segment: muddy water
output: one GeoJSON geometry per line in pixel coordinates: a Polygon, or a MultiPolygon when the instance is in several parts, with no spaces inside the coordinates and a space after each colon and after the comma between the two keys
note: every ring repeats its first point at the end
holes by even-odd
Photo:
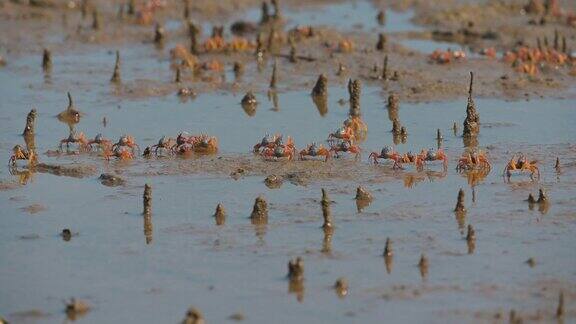
{"type": "MultiPolygon", "coordinates": [[[[241,312],[249,322],[290,321],[319,322],[373,322],[384,317],[392,321],[467,322],[486,321],[513,308],[528,317],[540,312],[544,320],[552,320],[559,288],[575,293],[574,252],[575,209],[574,134],[570,128],[576,117],[571,101],[536,99],[516,102],[476,99],[482,123],[479,141],[494,162],[493,172],[474,188],[475,203],[466,179],[453,170],[456,157],[464,150],[461,136],[452,134],[453,121],[460,127],[465,115],[465,101],[400,105],[399,118],[409,131],[407,142],[396,147],[401,152],[436,146],[436,128],[443,130],[445,148],[451,158],[447,175],[435,164],[429,172],[401,171],[394,174],[396,180],[382,183],[333,180],[313,181],[306,187],[285,182],[280,189],[267,189],[260,175],[238,179],[210,174],[153,177],[129,176],[152,166],[176,167],[187,160],[135,161],[127,164],[105,163],[95,156],[40,157],[44,163],[78,162],[96,165],[99,173],[80,179],[35,173],[23,187],[0,192],[1,216],[0,311],[14,322],[62,322],[63,299],[73,296],[81,298],[93,305],[86,321],[173,322],[180,320],[189,304],[199,307],[210,322],[223,322],[234,313],[241,312]],[[533,184],[526,175],[513,177],[511,184],[505,184],[500,174],[508,157],[519,150],[535,156],[541,162],[542,180],[533,184]],[[289,284],[285,277],[287,260],[302,255],[305,263],[304,292],[289,294],[289,284]],[[248,219],[255,196],[263,193],[271,207],[269,225],[255,228],[248,219]],[[336,229],[331,239],[321,231],[320,189],[327,187],[336,229]],[[144,231],[141,200],[143,183],[153,184],[152,232],[144,231]],[[548,190],[552,201],[547,211],[530,210],[524,199],[542,186],[548,190]],[[374,195],[374,202],[359,213],[353,197],[357,185],[363,185],[374,195]],[[101,172],[116,172],[127,177],[126,186],[105,187],[96,179],[101,172]],[[468,212],[465,218],[457,218],[452,211],[460,187],[465,189],[468,212]],[[331,287],[341,275],[349,279],[350,294],[340,300],[331,287]],[[478,233],[475,252],[469,256],[464,227],[470,222],[478,233]],[[381,256],[387,236],[393,240],[394,259],[387,267],[381,256]],[[212,215],[220,201],[227,210],[226,224],[218,228],[212,215]],[[423,279],[417,265],[421,252],[429,258],[428,276],[423,279]],[[66,243],[58,234],[65,227],[78,234],[66,243]],[[552,166],[557,155],[565,166],[559,178],[552,166]],[[42,207],[34,214],[22,209],[35,204],[42,207]],[[532,256],[537,261],[534,269],[523,263],[532,256]],[[41,310],[40,319],[22,311],[41,310]]],[[[210,133],[219,137],[222,156],[246,154],[265,132],[291,134],[299,147],[312,141],[322,142],[347,116],[348,106],[337,101],[347,98],[344,81],[329,88],[329,111],[322,117],[306,91],[285,91],[279,87],[279,106],[275,109],[262,90],[256,93],[260,103],[254,116],[247,115],[239,104],[241,94],[219,93],[201,95],[183,104],[175,95],[130,100],[111,95],[114,89],[108,84],[113,53],[102,50],[86,55],[72,53],[57,59],[49,84],[42,78],[36,57],[26,57],[0,72],[1,155],[8,159],[12,145],[20,142],[26,114],[31,107],[38,108],[37,141],[38,152],[56,149],[58,140],[67,136],[68,128],[54,117],[67,106],[65,92],[72,88],[76,107],[85,114],[76,129],[92,136],[100,132],[114,140],[123,133],[133,134],[142,147],[153,144],[161,135],[175,135],[181,130],[210,133]],[[104,116],[109,121],[105,128],[100,121],[104,116]]],[[[369,126],[369,137],[361,145],[365,153],[359,164],[368,165],[367,153],[393,143],[385,102],[388,93],[379,87],[363,88],[362,113],[369,126]]],[[[137,50],[124,52],[146,64],[126,63],[123,78],[170,78],[152,50],[137,55],[137,50]]],[[[18,181],[2,167],[1,179],[18,181]]],[[[390,165],[372,167],[375,178],[390,165]]],[[[332,168],[345,161],[329,161],[332,168]]]]}
{"type": "MultiPolygon", "coordinates": [[[[386,10],[385,25],[380,25],[375,17],[380,9],[368,1],[352,1],[329,5],[310,5],[299,8],[287,8],[283,12],[286,28],[290,28],[298,26],[309,26],[335,28],[340,31],[384,32],[394,39],[396,35],[408,32],[425,32],[424,28],[413,23],[414,12],[410,10],[400,11],[386,10]]],[[[428,39],[406,39],[402,38],[397,41],[408,49],[425,53],[431,53],[437,49],[462,49],[459,44],[428,39]]],[[[261,13],[259,8],[254,8],[234,17],[229,21],[241,20],[259,23],[261,13]]],[[[167,30],[172,31],[179,30],[184,28],[182,21],[178,20],[168,20],[165,26],[167,30]]],[[[207,35],[213,26],[222,24],[222,21],[207,21],[201,20],[202,31],[207,35]]]]}
{"type": "MultiPolygon", "coordinates": [[[[93,308],[84,319],[88,322],[178,322],[191,304],[202,310],[208,322],[223,323],[234,313],[242,313],[248,322],[376,322],[384,318],[391,322],[426,322],[439,323],[492,322],[498,313],[506,323],[508,311],[514,308],[521,317],[552,322],[560,289],[567,294],[567,322],[573,321],[576,292],[576,259],[574,255],[576,159],[573,126],[576,115],[572,101],[527,97],[526,101],[508,102],[486,98],[475,99],[482,122],[479,144],[493,162],[492,172],[472,189],[465,178],[454,171],[455,161],[464,148],[460,135],[467,100],[400,105],[399,118],[409,133],[406,143],[395,146],[402,153],[436,146],[436,129],[441,129],[450,164],[446,174],[434,163],[427,172],[390,171],[390,165],[369,166],[368,153],[393,144],[391,125],[385,105],[388,92],[381,87],[364,87],[361,96],[362,113],[370,129],[358,167],[368,167],[365,177],[373,179],[361,183],[340,178],[308,181],[307,187],[286,182],[277,190],[265,187],[262,175],[236,179],[217,173],[178,174],[192,160],[174,159],[106,163],[94,155],[49,157],[42,153],[57,148],[59,140],[68,136],[68,127],[54,117],[67,106],[66,91],[72,91],[76,107],[84,114],[76,129],[92,137],[100,132],[115,140],[123,133],[133,134],[142,147],[154,144],[162,135],[174,136],[182,130],[219,136],[221,156],[247,158],[251,147],[267,132],[291,135],[299,148],[313,141],[322,142],[348,115],[346,81],[330,84],[328,113],[320,114],[306,90],[292,91],[279,84],[277,108],[267,99],[265,86],[255,90],[260,104],[252,117],[239,104],[243,93],[201,92],[196,99],[182,103],[170,88],[167,95],[142,99],[138,96],[118,95],[108,81],[112,73],[115,47],[93,49],[56,55],[50,79],[42,76],[39,56],[21,57],[0,71],[0,156],[7,161],[13,145],[23,143],[21,136],[26,115],[33,106],[38,110],[36,143],[42,162],[58,164],[81,163],[96,166],[97,172],[82,179],[37,173],[28,178],[11,175],[7,167],[0,168],[0,180],[28,183],[0,193],[0,315],[13,322],[63,322],[64,299],[74,296],[87,301],[93,308]],[[539,160],[543,178],[536,184],[526,175],[516,175],[506,184],[500,174],[508,158],[519,150],[539,160]],[[290,293],[286,265],[289,259],[302,255],[305,264],[303,292],[290,293]],[[328,238],[321,229],[320,188],[327,188],[336,231],[328,238]],[[249,218],[254,199],[262,193],[270,205],[268,226],[252,226],[249,218]],[[151,183],[153,195],[151,227],[141,217],[143,184],[151,183]],[[542,186],[550,193],[549,208],[530,207],[524,200],[542,186]],[[370,190],[375,200],[359,212],[353,198],[358,184],[370,190]],[[97,178],[103,172],[115,172],[127,180],[126,186],[104,187],[97,178]],[[350,285],[349,296],[340,300],[331,287],[339,277],[346,277],[350,285]],[[464,188],[467,215],[458,218],[453,212],[458,190],[464,188]],[[228,211],[225,225],[217,227],[212,216],[218,202],[228,211]],[[476,229],[476,248],[471,255],[465,238],[468,223],[476,229]],[[394,258],[387,264],[382,255],[387,236],[393,241],[394,258]],[[430,259],[427,276],[423,279],[417,264],[422,252],[430,259]],[[168,176],[142,176],[167,167],[176,170],[168,176]],[[58,234],[66,227],[76,234],[67,243],[58,234]],[[562,161],[562,172],[558,175],[553,167],[557,155],[562,161]],[[532,268],[524,262],[532,256],[537,264],[532,268]],[[455,136],[451,128],[456,121],[459,129],[455,136]]],[[[151,82],[166,83],[173,77],[166,60],[148,44],[122,48],[122,79],[130,86],[151,82]]],[[[331,6],[326,17],[337,17],[347,11],[346,30],[360,26],[353,9],[377,13],[365,2],[331,6]]],[[[302,24],[311,18],[286,10],[292,24],[302,24]]],[[[328,162],[327,169],[354,162],[347,157],[328,162]]],[[[386,30],[402,25],[390,14],[386,30]]],[[[317,12],[313,16],[318,24],[333,25],[317,12]]],[[[247,81],[254,77],[255,69],[248,67],[247,81]]],[[[378,28],[370,22],[364,29],[378,28]]],[[[270,65],[262,72],[269,76],[270,65]]]]}

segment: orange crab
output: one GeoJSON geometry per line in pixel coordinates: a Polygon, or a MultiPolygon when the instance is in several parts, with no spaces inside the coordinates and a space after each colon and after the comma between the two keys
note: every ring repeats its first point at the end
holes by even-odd
{"type": "Polygon", "coordinates": [[[78,147],[80,150],[88,148],[88,143],[89,143],[85,136],[83,132],[81,132],[77,134],[73,131],[71,131],[69,135],[66,139],[61,139],[59,147],[61,151],[63,146],[65,143],[67,148],[69,148],[70,144],[78,144],[78,147]]]}
{"type": "Polygon", "coordinates": [[[221,62],[216,59],[211,60],[206,62],[204,62],[200,65],[202,69],[209,71],[211,71],[220,72],[224,70],[224,66],[221,62]]]}
{"type": "Polygon", "coordinates": [[[103,155],[106,160],[110,160],[111,157],[116,157],[121,160],[130,160],[134,158],[134,156],[133,152],[130,148],[129,146],[116,146],[112,149],[111,147],[106,147],[104,150],[103,155]]]}
{"type": "Polygon", "coordinates": [[[162,150],[166,151],[173,152],[173,148],[177,141],[172,138],[164,136],[162,136],[159,140],[157,144],[153,145],[148,151],[149,153],[153,148],[154,150],[155,155],[158,155],[158,151],[162,149],[162,150]]]}
{"type": "Polygon", "coordinates": [[[372,152],[368,157],[373,160],[374,164],[379,164],[378,159],[392,160],[394,162],[393,169],[399,168],[403,170],[402,163],[407,163],[414,162],[415,158],[414,154],[408,153],[402,155],[394,150],[391,146],[387,146],[382,149],[380,153],[376,152],[372,152]]]}
{"type": "Polygon", "coordinates": [[[202,45],[204,49],[206,52],[219,51],[224,50],[226,47],[226,43],[223,37],[216,35],[216,36],[208,38],[202,45]]]}
{"type": "Polygon", "coordinates": [[[183,153],[190,150],[197,143],[199,139],[198,136],[193,136],[186,132],[182,132],[177,136],[176,141],[176,142],[172,147],[172,151],[174,152],[178,152],[183,153]]]}
{"type": "Polygon", "coordinates": [[[538,162],[535,160],[529,161],[522,153],[517,157],[515,154],[507,164],[503,172],[503,175],[506,175],[508,179],[511,177],[513,171],[517,171],[524,172],[526,171],[530,173],[531,178],[534,179],[534,173],[540,178],[540,173],[539,169],[536,164],[538,162]]]}
{"type": "Polygon", "coordinates": [[[455,60],[465,59],[466,55],[464,51],[458,50],[452,51],[454,50],[448,49],[447,51],[443,51],[438,49],[429,55],[429,57],[430,61],[434,63],[441,64],[447,64],[455,60]]]}
{"type": "Polygon", "coordinates": [[[296,149],[293,140],[289,135],[287,138],[286,144],[283,143],[283,138],[280,134],[272,144],[268,146],[259,154],[268,160],[273,159],[278,159],[284,157],[288,157],[289,161],[293,160],[296,153],[296,149]]]}
{"type": "Polygon", "coordinates": [[[337,140],[347,141],[351,143],[356,139],[355,133],[353,128],[349,126],[344,126],[339,128],[334,132],[328,135],[328,142],[332,144],[337,140]]]}
{"type": "Polygon", "coordinates": [[[493,47],[488,47],[490,48],[485,48],[480,51],[480,54],[492,59],[496,58],[496,53],[497,55],[496,49],[493,47]]]}
{"type": "Polygon", "coordinates": [[[328,161],[331,155],[329,150],[321,145],[318,146],[315,142],[309,145],[304,149],[299,152],[300,160],[304,160],[308,158],[309,157],[325,157],[325,161],[328,161]]]}
{"type": "Polygon", "coordinates": [[[167,5],[165,1],[156,0],[152,0],[146,2],[141,8],[137,10],[136,14],[136,18],[137,23],[143,25],[147,25],[151,24],[154,20],[154,14],[156,10],[161,8],[167,5]]]}
{"type": "Polygon", "coordinates": [[[198,60],[196,56],[191,53],[190,52],[185,46],[179,44],[174,47],[174,48],[170,50],[171,59],[174,61],[180,61],[182,66],[189,68],[194,68],[194,67],[198,62],[198,60]]]}
{"type": "Polygon", "coordinates": [[[245,38],[239,37],[235,37],[229,42],[227,46],[229,50],[236,52],[240,52],[252,50],[255,48],[255,45],[249,41],[245,38]]]}
{"type": "Polygon", "coordinates": [[[459,160],[456,169],[457,171],[485,169],[489,170],[491,169],[491,165],[487,157],[484,153],[480,152],[473,151],[473,152],[464,153],[459,160]]]}
{"type": "Polygon", "coordinates": [[[16,166],[16,161],[19,160],[25,160],[29,162],[29,165],[33,165],[36,161],[36,154],[31,150],[29,151],[25,149],[21,146],[19,145],[15,145],[12,150],[13,153],[9,160],[9,165],[13,167],[16,166]]]}
{"type": "Polygon", "coordinates": [[[134,153],[135,149],[140,150],[139,146],[135,143],[135,138],[129,135],[122,135],[117,143],[113,144],[111,148],[113,152],[119,147],[126,147],[130,148],[134,153]]]}
{"type": "Polygon", "coordinates": [[[444,169],[447,169],[448,163],[448,158],[442,149],[437,150],[437,151],[432,148],[427,150],[423,150],[416,156],[415,163],[418,169],[422,169],[426,162],[438,161],[442,161],[444,169]]]}
{"type": "Polygon", "coordinates": [[[111,140],[104,138],[102,134],[100,133],[96,135],[94,139],[88,141],[87,145],[91,151],[93,145],[97,145],[102,149],[107,148],[105,147],[110,147],[113,145],[112,144],[111,140]]]}
{"type": "Polygon", "coordinates": [[[338,52],[347,53],[352,52],[354,49],[354,44],[352,40],[346,39],[342,39],[344,40],[339,41],[338,46],[337,48],[338,52]]]}
{"type": "Polygon", "coordinates": [[[346,152],[350,153],[355,154],[355,159],[359,159],[361,151],[360,147],[354,145],[349,141],[343,141],[339,143],[331,145],[330,153],[331,152],[333,152],[338,158],[338,153],[341,152],[346,152]]]}
{"type": "Polygon", "coordinates": [[[193,151],[196,153],[200,153],[209,154],[216,153],[218,149],[218,140],[216,137],[203,134],[200,134],[202,135],[196,137],[196,140],[193,146],[193,151]]]}
{"type": "Polygon", "coordinates": [[[273,136],[268,135],[270,134],[265,134],[265,135],[260,142],[253,146],[253,152],[256,153],[260,152],[260,149],[268,148],[272,148],[277,144],[276,142],[280,140],[281,140],[282,136],[281,134],[276,134],[273,136]]]}
{"type": "Polygon", "coordinates": [[[367,124],[358,116],[353,116],[355,117],[350,117],[346,120],[345,120],[343,124],[345,127],[349,127],[353,130],[356,137],[364,137],[366,134],[368,130],[367,124]]]}
{"type": "Polygon", "coordinates": [[[280,158],[287,157],[289,161],[292,161],[294,157],[295,153],[295,149],[287,146],[277,146],[273,148],[267,148],[262,151],[261,155],[267,160],[279,159],[280,158]]]}

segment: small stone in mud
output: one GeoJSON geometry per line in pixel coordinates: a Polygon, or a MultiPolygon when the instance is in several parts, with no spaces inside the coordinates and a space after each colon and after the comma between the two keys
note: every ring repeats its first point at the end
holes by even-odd
{"type": "Polygon", "coordinates": [[[253,223],[267,223],[268,219],[268,210],[267,203],[264,198],[265,197],[260,196],[256,198],[251,215],[251,219],[253,223]]]}
{"type": "Polygon", "coordinates": [[[390,238],[387,238],[386,240],[385,247],[383,255],[385,257],[389,257],[393,256],[392,242],[391,242],[390,238]]]}
{"type": "Polygon", "coordinates": [[[274,175],[270,175],[266,177],[264,181],[265,185],[269,188],[274,189],[281,187],[281,186],[283,182],[283,178],[280,176],[274,175]]]}
{"type": "Polygon", "coordinates": [[[233,314],[228,317],[229,320],[238,321],[243,321],[245,318],[244,314],[243,314],[239,312],[233,314]]]}
{"type": "Polygon", "coordinates": [[[361,187],[357,187],[355,199],[358,200],[370,201],[373,199],[371,194],[364,188],[360,186],[361,187]]]}
{"type": "Polygon", "coordinates": [[[68,319],[73,320],[75,320],[83,316],[90,310],[90,306],[84,301],[75,298],[71,298],[66,304],[65,312],[66,312],[68,319]]]}
{"type": "Polygon", "coordinates": [[[243,75],[244,71],[244,65],[240,62],[234,62],[233,70],[235,75],[235,78],[238,80],[243,75]]]}
{"type": "Polygon", "coordinates": [[[235,180],[237,180],[243,176],[247,172],[242,168],[237,168],[237,169],[232,172],[231,172],[230,176],[235,180]]]}
{"type": "Polygon", "coordinates": [[[533,268],[534,266],[535,268],[536,263],[535,258],[531,257],[526,261],[524,262],[529,265],[529,266],[533,268]]]}
{"type": "Polygon", "coordinates": [[[67,229],[63,229],[61,233],[61,237],[62,237],[64,241],[70,241],[72,236],[72,234],[71,230],[66,228],[67,229]]]}
{"type": "Polygon", "coordinates": [[[300,258],[302,257],[298,257],[294,259],[289,261],[288,266],[288,278],[291,280],[299,280],[303,279],[304,273],[304,265],[303,260],[300,258]]]}
{"type": "Polygon", "coordinates": [[[194,307],[190,307],[187,311],[187,312],[184,319],[183,319],[181,323],[184,324],[204,324],[205,322],[202,314],[198,309],[194,307]]]}
{"type": "Polygon", "coordinates": [[[347,279],[342,277],[338,279],[337,280],[334,285],[334,288],[338,296],[341,298],[345,297],[348,293],[348,281],[346,280],[347,279]]]}
{"type": "Polygon", "coordinates": [[[241,102],[242,105],[253,106],[258,104],[257,100],[254,94],[250,91],[246,93],[241,102]]]}
{"type": "Polygon", "coordinates": [[[118,176],[112,174],[106,173],[104,173],[100,175],[99,179],[102,184],[111,187],[123,185],[125,184],[125,180],[122,178],[118,176]]]}
{"type": "Polygon", "coordinates": [[[464,205],[464,194],[465,196],[463,189],[460,189],[458,193],[457,203],[454,211],[457,212],[464,212],[466,209],[464,205]]]}
{"type": "Polygon", "coordinates": [[[545,193],[543,189],[539,189],[539,197],[537,201],[537,203],[546,203],[548,202],[548,198],[545,193]]]}
{"type": "Polygon", "coordinates": [[[181,98],[193,98],[197,96],[197,95],[193,88],[187,87],[183,87],[185,88],[180,88],[177,93],[177,95],[181,98]]]}
{"type": "Polygon", "coordinates": [[[223,205],[219,203],[216,208],[216,210],[214,216],[216,220],[216,224],[219,226],[222,225],[224,225],[226,217],[226,214],[223,205]]]}
{"type": "Polygon", "coordinates": [[[315,96],[325,97],[328,93],[327,86],[328,81],[327,77],[323,74],[321,74],[318,78],[316,83],[312,91],[312,95],[315,96]]]}

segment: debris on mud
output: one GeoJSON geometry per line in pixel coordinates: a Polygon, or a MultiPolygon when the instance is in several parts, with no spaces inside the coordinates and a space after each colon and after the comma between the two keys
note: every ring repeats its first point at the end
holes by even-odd
{"type": "Polygon", "coordinates": [[[268,206],[266,200],[261,196],[260,196],[256,198],[251,215],[251,220],[253,224],[267,224],[268,222],[268,206]]]}
{"type": "Polygon", "coordinates": [[[104,173],[99,176],[100,181],[103,185],[107,186],[112,187],[124,185],[126,182],[124,179],[119,176],[112,174],[108,173],[104,173]]]}
{"type": "Polygon", "coordinates": [[[74,298],[72,298],[66,303],[65,312],[66,314],[68,319],[74,321],[84,316],[89,312],[91,307],[90,307],[88,303],[82,300],[74,298]]]}
{"type": "Polygon", "coordinates": [[[63,165],[56,165],[44,163],[39,163],[35,165],[35,171],[42,173],[49,173],[58,176],[64,176],[78,178],[82,178],[89,177],[93,175],[97,172],[97,167],[90,165],[75,163],[63,165]]]}

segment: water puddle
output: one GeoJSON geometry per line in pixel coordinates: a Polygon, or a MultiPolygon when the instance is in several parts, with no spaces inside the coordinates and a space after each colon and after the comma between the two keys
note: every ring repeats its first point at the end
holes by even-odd
{"type": "MultiPolygon", "coordinates": [[[[139,99],[112,95],[114,88],[108,82],[113,66],[114,53],[103,49],[82,55],[71,52],[56,58],[51,82],[44,81],[37,57],[25,57],[0,71],[0,155],[7,161],[13,145],[24,143],[21,136],[27,112],[33,107],[37,108],[36,145],[42,162],[53,164],[81,163],[95,166],[97,172],[84,178],[57,176],[48,173],[10,174],[8,167],[0,168],[0,179],[27,184],[0,192],[0,260],[0,307],[5,317],[14,321],[26,314],[40,314],[53,322],[65,319],[63,299],[73,296],[86,300],[92,307],[85,319],[95,322],[126,322],[178,322],[191,303],[202,311],[208,322],[225,322],[233,314],[242,313],[248,322],[268,322],[272,315],[285,321],[314,322],[375,322],[385,316],[392,322],[430,322],[470,321],[479,312],[506,312],[512,308],[522,311],[552,309],[559,290],[574,282],[574,186],[576,182],[573,123],[576,113],[570,100],[533,99],[514,102],[480,98],[475,100],[481,120],[479,147],[489,155],[493,168],[488,175],[472,181],[454,170],[457,157],[465,150],[460,130],[466,114],[466,100],[413,104],[400,103],[399,118],[409,133],[404,143],[394,144],[386,101],[388,92],[379,87],[363,87],[361,99],[362,115],[368,126],[368,138],[360,144],[363,156],[356,163],[350,157],[317,163],[318,169],[344,173],[342,165],[362,170],[367,181],[338,177],[309,181],[305,185],[287,178],[279,188],[266,187],[263,175],[234,178],[217,172],[179,173],[195,161],[210,164],[210,158],[250,156],[251,147],[266,133],[292,135],[299,149],[313,141],[321,143],[349,116],[345,83],[330,86],[327,111],[317,109],[307,90],[289,91],[280,86],[276,108],[263,91],[255,92],[260,103],[255,112],[247,113],[240,105],[242,94],[219,90],[183,103],[175,94],[139,99]],[[122,163],[107,162],[95,155],[46,156],[42,153],[56,149],[60,140],[67,137],[69,128],[54,116],[66,108],[69,89],[83,115],[75,128],[91,137],[99,133],[114,140],[123,134],[132,134],[141,147],[155,144],[162,135],[175,136],[182,130],[218,136],[220,144],[219,156],[194,159],[163,158],[122,163]],[[436,129],[440,129],[444,138],[441,144],[450,158],[447,171],[435,163],[425,171],[392,171],[390,164],[372,166],[368,154],[390,144],[403,153],[437,146],[436,129]],[[528,175],[516,175],[506,184],[501,173],[508,159],[519,150],[538,160],[542,174],[540,182],[530,182],[528,175]],[[249,217],[256,196],[264,195],[269,209],[268,225],[252,225],[249,217]],[[293,284],[286,279],[288,259],[301,255],[305,261],[304,281],[293,284]],[[327,188],[334,225],[333,233],[322,231],[321,188],[327,188]],[[524,200],[543,186],[550,195],[549,207],[531,206],[524,200]],[[152,184],[152,217],[141,217],[143,184],[152,184]],[[125,178],[125,184],[111,187],[100,184],[99,173],[113,173],[125,178]],[[360,184],[374,196],[370,204],[358,205],[353,196],[360,184]],[[331,288],[339,277],[345,277],[350,286],[348,295],[342,299],[331,288]],[[453,214],[458,189],[464,189],[467,214],[453,214]],[[227,209],[224,225],[217,226],[213,214],[219,202],[227,209]],[[475,249],[471,253],[465,237],[468,223],[476,229],[475,249]],[[388,236],[393,243],[393,259],[381,257],[388,236]],[[428,272],[420,271],[417,265],[423,252],[429,260],[428,272]],[[74,234],[67,242],[59,234],[67,227],[74,234]],[[553,167],[557,155],[564,166],[559,175],[553,167]],[[532,256],[537,262],[533,269],[524,262],[532,256]],[[170,169],[169,175],[155,175],[157,169],[170,169]],[[455,135],[451,128],[455,121],[459,129],[455,135]]],[[[123,50],[125,80],[148,79],[170,80],[171,73],[156,52],[136,47],[123,50]]],[[[360,3],[336,5],[366,14],[375,12],[360,3]]],[[[363,21],[350,12],[349,27],[363,21]]],[[[287,163],[270,161],[281,170],[287,163]]],[[[319,15],[317,22],[330,23],[319,15]]]]}
{"type": "MultiPolygon", "coordinates": [[[[289,29],[298,26],[309,26],[334,28],[340,31],[361,31],[369,33],[378,32],[384,32],[390,35],[407,32],[422,32],[426,29],[411,22],[414,14],[411,10],[400,11],[386,10],[385,25],[380,25],[375,17],[380,10],[368,1],[352,1],[328,5],[312,5],[304,8],[296,9],[285,8],[283,13],[286,21],[285,29],[289,29]]],[[[408,48],[425,53],[431,53],[437,49],[461,49],[460,45],[453,43],[430,40],[416,39],[400,39],[400,43],[408,48]]],[[[243,15],[237,17],[230,21],[241,20],[257,23],[260,19],[260,8],[248,9],[243,15]]],[[[214,25],[220,25],[220,22],[201,21],[201,26],[206,36],[214,25]]],[[[171,20],[166,23],[167,30],[178,30],[183,28],[181,21],[171,20]]],[[[228,24],[225,29],[230,29],[228,24]]]]}

